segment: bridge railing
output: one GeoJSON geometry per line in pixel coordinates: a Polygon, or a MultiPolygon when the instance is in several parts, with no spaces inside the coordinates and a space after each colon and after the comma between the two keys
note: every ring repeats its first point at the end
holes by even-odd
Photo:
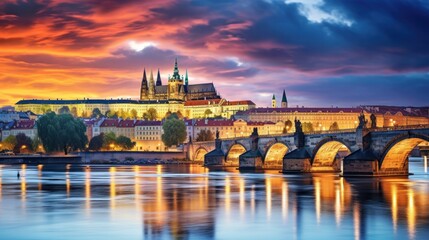
{"type": "Polygon", "coordinates": [[[368,130],[375,132],[384,131],[388,131],[405,130],[422,129],[424,129],[429,128],[429,124],[424,124],[420,125],[414,125],[398,126],[382,127],[378,127],[374,129],[370,129],[368,130]]]}

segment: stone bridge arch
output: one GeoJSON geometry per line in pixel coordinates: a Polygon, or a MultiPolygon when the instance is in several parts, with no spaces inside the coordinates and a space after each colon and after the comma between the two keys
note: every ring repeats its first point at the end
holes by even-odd
{"type": "Polygon", "coordinates": [[[344,140],[337,138],[333,137],[329,137],[320,141],[316,146],[313,151],[311,162],[312,167],[311,171],[340,171],[340,162],[335,162],[337,154],[342,153],[340,157],[344,158],[344,157],[352,152],[351,146],[349,146],[344,140]]]}
{"type": "Polygon", "coordinates": [[[267,146],[266,151],[264,157],[264,167],[276,167],[281,168],[283,164],[283,159],[287,152],[289,152],[290,148],[287,144],[283,142],[278,142],[276,141],[271,143],[267,146]]]}
{"type": "Polygon", "coordinates": [[[407,132],[396,137],[389,142],[384,149],[384,150],[380,159],[380,172],[388,173],[390,172],[398,174],[399,173],[408,174],[408,157],[412,150],[418,145],[423,142],[429,142],[429,135],[418,134],[407,132]]]}
{"type": "Polygon", "coordinates": [[[207,149],[203,147],[199,147],[195,152],[194,157],[194,161],[204,161],[204,155],[208,153],[207,149]]]}
{"type": "Polygon", "coordinates": [[[225,156],[225,161],[227,164],[228,165],[238,166],[239,164],[239,156],[247,151],[247,150],[243,144],[242,143],[234,142],[229,148],[225,156]]]}

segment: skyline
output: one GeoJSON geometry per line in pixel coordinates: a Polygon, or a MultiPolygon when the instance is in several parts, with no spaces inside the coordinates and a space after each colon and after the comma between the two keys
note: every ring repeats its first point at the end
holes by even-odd
{"type": "Polygon", "coordinates": [[[181,75],[188,69],[190,84],[213,82],[222,97],[232,100],[251,100],[261,107],[270,106],[272,94],[281,100],[281,92],[285,89],[290,106],[323,107],[337,106],[348,107],[367,104],[380,105],[404,105],[427,106],[429,98],[426,92],[429,87],[429,2],[370,1],[348,2],[312,0],[260,1],[245,2],[233,1],[159,1],[148,3],[135,0],[129,0],[118,3],[114,1],[90,1],[48,0],[7,1],[0,3],[0,69],[1,96],[0,106],[11,105],[22,99],[126,98],[138,99],[143,69],[156,71],[160,68],[163,84],[167,83],[167,76],[173,72],[174,58],[178,58],[181,75]]]}

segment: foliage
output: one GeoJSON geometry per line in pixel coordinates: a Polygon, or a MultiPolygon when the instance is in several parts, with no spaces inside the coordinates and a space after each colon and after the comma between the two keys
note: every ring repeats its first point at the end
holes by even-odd
{"type": "Polygon", "coordinates": [[[151,120],[152,121],[157,119],[158,117],[157,110],[153,108],[149,108],[143,115],[143,118],[149,120],[151,120]]]}
{"type": "Polygon", "coordinates": [[[109,110],[105,112],[107,113],[104,115],[108,118],[116,118],[114,119],[118,118],[118,112],[114,112],[109,110]]]}
{"type": "Polygon", "coordinates": [[[13,149],[14,154],[15,153],[19,153],[22,151],[33,151],[33,143],[31,138],[27,136],[23,133],[20,133],[16,135],[16,144],[13,149]]]}
{"type": "Polygon", "coordinates": [[[289,119],[285,121],[285,126],[283,130],[283,133],[288,133],[292,128],[292,124],[291,119],[290,121],[289,119]]]}
{"type": "Polygon", "coordinates": [[[39,118],[37,122],[38,135],[43,144],[43,146],[46,152],[64,151],[66,155],[70,150],[84,149],[88,141],[86,135],[86,128],[83,122],[77,119],[73,118],[73,116],[69,114],[64,114],[56,115],[53,111],[39,118]]]}
{"type": "Polygon", "coordinates": [[[81,117],[83,118],[87,118],[88,116],[88,115],[86,111],[82,111],[81,117]]]}
{"type": "Polygon", "coordinates": [[[169,119],[177,119],[178,121],[179,117],[177,113],[172,113],[166,118],[169,119]]]}
{"type": "Polygon", "coordinates": [[[137,117],[137,110],[136,109],[132,109],[130,112],[130,117],[134,119],[138,118],[137,117]]]}
{"type": "Polygon", "coordinates": [[[70,112],[70,110],[68,106],[65,106],[61,107],[58,111],[59,114],[69,114],[70,112]]]}
{"type": "Polygon", "coordinates": [[[2,149],[13,150],[15,146],[17,143],[16,137],[14,135],[10,135],[1,143],[2,145],[2,149]]]}
{"type": "Polygon", "coordinates": [[[170,116],[163,124],[163,129],[164,133],[162,135],[162,141],[164,142],[165,146],[170,147],[173,145],[179,145],[179,144],[184,142],[186,138],[186,127],[184,122],[183,121],[170,116]]]}
{"type": "Polygon", "coordinates": [[[329,130],[332,131],[338,131],[339,130],[339,126],[337,122],[333,122],[330,127],[329,130]]]}
{"type": "Polygon", "coordinates": [[[179,109],[176,113],[176,114],[179,119],[183,119],[184,117],[180,110],[179,109]]]}
{"type": "Polygon", "coordinates": [[[204,113],[205,118],[209,117],[213,112],[209,109],[206,109],[204,113]]]}
{"type": "Polygon", "coordinates": [[[77,109],[76,107],[72,107],[70,111],[70,113],[74,116],[72,117],[77,117],[78,116],[77,109]]]}
{"type": "Polygon", "coordinates": [[[312,123],[310,122],[306,122],[302,123],[302,126],[303,132],[314,132],[314,128],[312,123]]]}
{"type": "Polygon", "coordinates": [[[197,135],[196,141],[210,141],[214,140],[214,138],[213,133],[209,130],[205,131],[207,130],[201,130],[197,135]]]}
{"type": "Polygon", "coordinates": [[[111,132],[104,134],[103,141],[103,149],[111,150],[114,149],[114,146],[116,142],[116,137],[115,133],[111,132]]]}
{"type": "Polygon", "coordinates": [[[39,137],[37,135],[32,141],[32,147],[34,151],[39,151],[42,149],[38,149],[40,148],[38,147],[42,145],[42,143],[39,137]]]}
{"type": "Polygon", "coordinates": [[[130,138],[120,135],[122,136],[117,137],[116,140],[116,146],[117,146],[122,150],[129,150],[133,148],[136,144],[135,142],[132,142],[130,138]]]}
{"type": "Polygon", "coordinates": [[[101,133],[101,134],[92,138],[89,143],[88,149],[91,150],[98,151],[102,149],[104,141],[104,133],[101,133]]]}
{"type": "Polygon", "coordinates": [[[99,108],[94,108],[91,115],[91,118],[98,118],[103,117],[103,115],[100,110],[99,108]]]}

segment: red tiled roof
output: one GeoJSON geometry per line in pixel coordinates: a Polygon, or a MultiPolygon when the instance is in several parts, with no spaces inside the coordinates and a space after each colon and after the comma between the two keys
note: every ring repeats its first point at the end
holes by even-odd
{"type": "Polygon", "coordinates": [[[255,103],[250,100],[242,100],[240,101],[228,101],[223,103],[222,105],[255,105],[255,103]]]}
{"type": "Polygon", "coordinates": [[[121,121],[120,121],[117,127],[120,128],[134,127],[135,123],[134,120],[123,120],[121,121]]]}
{"type": "Polygon", "coordinates": [[[136,126],[161,126],[162,124],[162,122],[160,121],[148,121],[140,120],[136,122],[135,125],[136,126]]]}
{"type": "Polygon", "coordinates": [[[184,106],[191,106],[206,105],[210,105],[217,104],[223,99],[210,99],[208,100],[189,100],[185,102],[184,106]]]}
{"type": "Polygon", "coordinates": [[[116,119],[105,119],[101,125],[99,126],[102,127],[117,127],[118,125],[118,120],[116,119]]]}
{"type": "Polygon", "coordinates": [[[358,113],[362,112],[362,108],[256,108],[245,111],[248,113],[271,113],[276,112],[283,113],[288,112],[293,113],[291,112],[306,113],[312,113],[310,112],[319,113],[317,112],[326,113],[338,113],[342,112],[347,113],[358,113]]]}
{"type": "Polygon", "coordinates": [[[35,124],[35,120],[20,120],[16,121],[12,128],[13,129],[30,129],[34,128],[35,124]]]}

